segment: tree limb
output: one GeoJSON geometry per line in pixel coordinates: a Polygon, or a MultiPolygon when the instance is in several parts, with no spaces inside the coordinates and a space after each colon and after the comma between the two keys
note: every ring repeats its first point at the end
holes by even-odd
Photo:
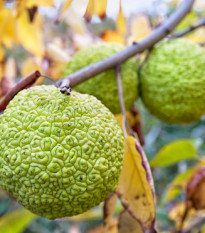
{"type": "Polygon", "coordinates": [[[169,34],[186,15],[190,11],[195,0],[184,0],[183,2],[176,10],[167,20],[167,21],[156,29],[154,31],[152,34],[141,40],[137,43],[135,43],[118,53],[108,58],[92,64],[88,66],[83,68],[78,71],[67,76],[63,79],[58,82],[59,87],[64,87],[64,83],[68,83],[72,87],[77,85],[100,73],[115,67],[138,53],[142,52],[145,50],[150,48],[156,43],[162,39],[169,34]]]}
{"type": "Polygon", "coordinates": [[[205,26],[205,18],[203,18],[198,24],[191,26],[188,28],[184,30],[178,32],[170,36],[169,38],[176,38],[181,37],[199,28],[200,27],[205,26]]]}
{"type": "MultiPolygon", "coordinates": [[[[143,51],[152,47],[156,43],[162,39],[172,31],[177,25],[186,15],[190,11],[195,0],[184,0],[183,2],[175,12],[168,18],[166,22],[157,28],[153,33],[137,43],[135,43],[122,51],[108,58],[101,61],[88,66],[72,74],[57,82],[57,86],[63,87],[69,85],[72,87],[87,80],[92,77],[96,75],[109,69],[113,68],[122,63],[131,57],[143,51]]],[[[40,74],[40,71],[36,71],[21,80],[10,90],[8,92],[3,98],[0,102],[0,111],[5,109],[6,106],[9,102],[19,91],[30,85],[37,79],[40,74]]]]}

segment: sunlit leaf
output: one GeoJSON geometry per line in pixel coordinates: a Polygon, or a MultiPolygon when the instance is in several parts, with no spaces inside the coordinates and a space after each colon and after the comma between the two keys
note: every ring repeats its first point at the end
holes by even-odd
{"type": "Polygon", "coordinates": [[[89,21],[92,17],[92,16],[96,14],[97,15],[101,18],[105,18],[106,14],[107,0],[89,0],[86,11],[84,17],[89,21]]]}
{"type": "MultiPolygon", "coordinates": [[[[34,71],[37,70],[41,73],[45,73],[43,71],[42,65],[40,60],[31,58],[27,58],[23,63],[21,67],[21,77],[25,77],[34,71]]],[[[35,83],[35,84],[39,84],[43,82],[44,78],[42,77],[40,77],[35,83]]]]}
{"type": "Polygon", "coordinates": [[[118,233],[143,233],[143,231],[139,223],[140,222],[138,222],[125,210],[122,212],[121,213],[119,218],[118,233]]]}
{"type": "Polygon", "coordinates": [[[45,51],[46,55],[50,60],[58,62],[67,63],[70,59],[70,58],[65,51],[54,44],[50,43],[48,44],[47,45],[45,51]]]}
{"type": "Polygon", "coordinates": [[[86,36],[85,32],[86,34],[86,28],[85,23],[83,19],[79,14],[79,12],[74,8],[76,7],[70,7],[60,18],[60,20],[62,20],[66,22],[76,33],[81,34],[85,34],[86,36]]]}
{"type": "Polygon", "coordinates": [[[64,4],[62,9],[63,11],[67,10],[67,9],[70,5],[72,1],[73,0],[66,0],[66,2],[64,4]]]}
{"type": "Polygon", "coordinates": [[[196,43],[205,43],[205,31],[204,27],[202,28],[200,28],[195,31],[195,32],[191,34],[186,36],[186,38],[190,39],[191,40],[196,43]]]}
{"type": "Polygon", "coordinates": [[[124,44],[124,39],[122,35],[117,31],[113,30],[108,30],[104,32],[101,36],[102,39],[107,42],[116,42],[122,44],[124,44]]]}
{"type": "Polygon", "coordinates": [[[103,211],[104,219],[104,233],[108,232],[109,227],[112,221],[112,218],[114,213],[117,200],[117,195],[115,193],[111,193],[107,199],[105,200],[104,205],[103,211]]]}
{"type": "Polygon", "coordinates": [[[2,9],[0,13],[0,42],[6,46],[6,47],[11,48],[12,48],[13,42],[16,42],[15,24],[15,19],[16,19],[14,14],[13,11],[10,10],[5,8],[6,9],[2,9]]]}
{"type": "Polygon", "coordinates": [[[28,224],[36,218],[36,215],[33,214],[25,209],[19,209],[17,210],[16,210],[7,214],[0,218],[0,232],[3,233],[21,233],[25,228],[28,224]]]}
{"type": "Polygon", "coordinates": [[[126,20],[123,13],[121,4],[121,0],[120,2],[120,7],[116,23],[116,26],[117,30],[120,34],[124,36],[126,33],[126,20]]]}
{"type": "Polygon", "coordinates": [[[143,15],[138,15],[132,20],[131,25],[131,37],[128,39],[133,41],[130,42],[136,42],[142,39],[150,34],[152,30],[151,29],[150,23],[148,17],[149,16],[143,15]]]}
{"type": "Polygon", "coordinates": [[[36,6],[36,7],[45,6],[54,6],[54,0],[43,0],[39,1],[33,0],[15,0],[17,4],[17,11],[19,16],[23,11],[24,11],[29,8],[36,6]]]}
{"type": "Polygon", "coordinates": [[[155,205],[152,190],[150,186],[145,168],[143,165],[141,156],[136,148],[136,143],[133,137],[129,136],[125,141],[124,145],[125,151],[125,155],[123,168],[121,172],[120,178],[119,185],[117,189],[117,193],[123,205],[128,212],[132,215],[134,219],[138,221],[144,229],[152,229],[155,218],[155,205]]]}
{"type": "Polygon", "coordinates": [[[17,23],[17,30],[18,38],[19,42],[23,45],[24,48],[38,57],[42,58],[44,54],[43,38],[42,31],[42,19],[40,15],[38,14],[36,14],[34,21],[31,23],[29,20],[28,12],[26,11],[24,11],[19,17],[17,23]]]}
{"type": "Polygon", "coordinates": [[[188,159],[192,159],[196,158],[196,150],[194,145],[192,141],[183,139],[185,140],[179,140],[168,144],[161,149],[158,154],[154,157],[150,163],[151,166],[166,166],[174,164],[182,160],[188,159]]]}
{"type": "Polygon", "coordinates": [[[14,58],[8,58],[8,59],[5,64],[4,69],[4,76],[5,76],[11,80],[13,80],[14,81],[17,76],[17,66],[16,62],[14,58]]]}
{"type": "MultiPolygon", "coordinates": [[[[3,60],[5,55],[4,51],[1,45],[0,46],[0,62],[1,64],[3,60]]],[[[0,78],[1,80],[2,73],[0,71],[0,78]]]]}

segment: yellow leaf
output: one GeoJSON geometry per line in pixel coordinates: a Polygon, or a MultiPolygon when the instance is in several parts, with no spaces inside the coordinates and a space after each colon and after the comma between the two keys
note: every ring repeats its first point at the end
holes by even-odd
{"type": "Polygon", "coordinates": [[[142,164],[144,164],[144,159],[142,162],[141,152],[139,153],[139,149],[140,148],[136,149],[136,143],[134,137],[128,136],[125,140],[124,145],[125,151],[125,155],[123,168],[121,172],[120,178],[119,185],[117,189],[117,193],[123,205],[128,212],[133,216],[135,220],[139,221],[139,222],[144,229],[152,229],[155,219],[155,205],[152,191],[151,186],[153,185],[147,182],[150,178],[148,176],[148,172],[142,164]]]}
{"type": "Polygon", "coordinates": [[[92,16],[96,14],[97,15],[101,18],[105,18],[106,14],[107,0],[89,0],[86,11],[84,17],[89,21],[92,17],[92,16]]]}
{"type": "Polygon", "coordinates": [[[37,13],[32,23],[29,21],[29,17],[27,11],[24,11],[19,17],[17,21],[17,33],[19,42],[20,42],[25,49],[32,53],[36,56],[40,58],[42,58],[44,54],[43,40],[42,29],[42,20],[41,16],[37,13]]]}
{"type": "Polygon", "coordinates": [[[4,8],[5,6],[4,1],[2,0],[0,0],[0,9],[4,8]]]}
{"type": "Polygon", "coordinates": [[[111,193],[107,199],[105,200],[104,205],[103,211],[104,219],[104,233],[108,232],[109,227],[111,223],[112,219],[114,213],[117,200],[117,195],[115,193],[111,193]]]}
{"type": "Polygon", "coordinates": [[[0,218],[0,232],[3,233],[21,233],[30,222],[36,218],[36,215],[32,214],[32,213],[25,209],[19,209],[17,210],[16,210],[7,214],[0,218]]]}
{"type": "Polygon", "coordinates": [[[113,30],[108,30],[104,32],[101,36],[102,39],[107,42],[116,42],[122,44],[124,44],[124,39],[122,35],[117,31],[113,30]]]}
{"type": "MultiPolygon", "coordinates": [[[[41,61],[36,59],[36,60],[32,58],[27,58],[22,65],[21,70],[21,75],[22,77],[26,77],[29,74],[36,70],[37,70],[41,73],[43,73],[43,70],[41,65],[41,61]]],[[[38,85],[38,84],[43,83],[41,82],[45,79],[42,77],[41,77],[34,83],[38,85]]]]}
{"type": "Polygon", "coordinates": [[[143,233],[143,231],[139,223],[125,210],[122,212],[121,213],[119,218],[119,222],[118,229],[119,229],[118,233],[143,233]]]}
{"type": "Polygon", "coordinates": [[[27,0],[26,3],[26,7],[29,8],[33,7],[34,6],[40,7],[45,6],[54,6],[54,0],[42,0],[38,1],[34,0],[27,0]]]}
{"type": "Polygon", "coordinates": [[[0,40],[4,45],[10,49],[12,49],[11,48],[13,44],[16,40],[15,25],[15,16],[13,12],[13,11],[10,10],[5,8],[6,9],[2,9],[0,15],[0,40]]]}
{"type": "MultiPolygon", "coordinates": [[[[0,43],[0,64],[4,63],[3,62],[4,56],[5,56],[4,51],[0,43]]],[[[2,74],[0,71],[0,80],[2,75],[2,74]]]]}
{"type": "Polygon", "coordinates": [[[150,23],[148,17],[145,15],[138,15],[132,20],[131,25],[131,38],[133,39],[128,39],[136,42],[142,39],[150,34],[152,30],[151,29],[150,23]]]}
{"type": "Polygon", "coordinates": [[[62,74],[64,67],[65,69],[66,63],[56,62],[51,62],[48,70],[48,76],[55,80],[58,80],[62,78],[62,74]]]}
{"type": "Polygon", "coordinates": [[[64,3],[63,8],[62,10],[64,11],[67,10],[67,9],[70,5],[72,1],[73,0],[68,0],[64,3]]]}
{"type": "Polygon", "coordinates": [[[205,30],[204,28],[200,28],[198,29],[191,34],[185,37],[191,40],[196,43],[204,43],[205,41],[205,30]]]}
{"type": "Polygon", "coordinates": [[[8,78],[9,79],[14,81],[17,75],[17,66],[16,62],[14,58],[8,58],[8,60],[6,62],[4,69],[4,76],[8,78]]]}
{"type": "Polygon", "coordinates": [[[126,20],[123,14],[121,3],[121,0],[120,2],[120,7],[116,23],[116,27],[118,32],[122,35],[124,36],[126,33],[126,20]]]}
{"type": "Polygon", "coordinates": [[[38,1],[34,0],[16,0],[17,6],[17,12],[19,16],[23,11],[24,11],[29,8],[31,8],[35,6],[54,6],[54,5],[53,1],[55,0],[42,0],[38,1]]]}
{"type": "Polygon", "coordinates": [[[70,58],[65,51],[54,44],[52,43],[48,43],[45,50],[46,55],[49,59],[53,61],[65,63],[67,64],[70,59],[70,58]]]}
{"type": "Polygon", "coordinates": [[[82,17],[80,16],[78,11],[76,10],[77,6],[75,7],[70,7],[61,17],[60,15],[60,20],[62,20],[66,22],[73,30],[79,34],[85,34],[86,32],[86,26],[84,21],[82,17]]]}

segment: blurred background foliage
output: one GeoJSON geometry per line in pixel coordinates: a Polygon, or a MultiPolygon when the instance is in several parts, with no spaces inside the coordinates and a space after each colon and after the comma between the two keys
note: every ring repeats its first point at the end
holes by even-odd
{"type": "MultiPolygon", "coordinates": [[[[153,0],[105,1],[100,1],[99,5],[93,1],[76,0],[58,1],[49,0],[37,1],[17,1],[0,1],[0,92],[2,98],[8,89],[13,86],[16,81],[24,77],[36,69],[55,80],[62,78],[61,73],[63,68],[75,52],[82,48],[99,41],[114,41],[127,46],[147,36],[171,14],[179,4],[180,0],[153,0]]],[[[186,198],[185,191],[187,183],[197,166],[203,163],[203,159],[205,155],[205,117],[198,122],[190,125],[171,125],[161,122],[147,112],[140,100],[136,103],[140,110],[145,139],[144,149],[151,163],[157,196],[157,228],[168,233],[177,223],[183,212],[186,198]]],[[[13,233],[45,233],[49,232],[56,233],[74,233],[85,232],[102,224],[102,206],[97,207],[80,216],[61,220],[51,221],[36,216],[21,207],[15,200],[2,190],[0,190],[0,233],[13,233]]],[[[192,11],[187,16],[178,26],[175,31],[183,30],[199,22],[201,18],[205,17],[205,0],[197,0],[192,11]]],[[[202,27],[185,36],[200,45],[205,45],[205,27],[202,27]]],[[[190,218],[198,218],[204,215],[204,211],[194,211],[190,214],[190,218]]],[[[120,202],[118,202],[116,214],[122,209],[120,202]]],[[[140,60],[144,60],[145,54],[135,56],[140,60]]],[[[37,83],[48,82],[40,78],[37,83]]],[[[92,233],[101,231],[89,231],[92,233]]]]}

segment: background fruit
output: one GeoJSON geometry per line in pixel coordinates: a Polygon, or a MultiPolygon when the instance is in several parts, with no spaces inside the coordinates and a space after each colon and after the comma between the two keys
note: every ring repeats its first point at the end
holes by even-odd
{"type": "MultiPolygon", "coordinates": [[[[117,85],[115,71],[116,70],[112,69],[102,73],[75,87],[74,89],[82,93],[87,93],[95,96],[96,97],[115,114],[120,113],[121,111],[119,102],[117,85]]],[[[64,76],[68,75],[86,66],[104,59],[122,50],[123,46],[119,44],[115,43],[99,43],[80,50],[74,57],[67,65],[63,73],[63,77],[64,76]]],[[[131,107],[138,96],[137,86],[138,88],[137,71],[137,63],[135,58],[132,58],[127,61],[121,66],[121,73],[125,105],[127,110],[131,107]]]]}
{"type": "Polygon", "coordinates": [[[0,185],[9,192],[24,206],[33,212],[47,218],[52,219],[79,214],[97,205],[107,197],[109,193],[115,190],[117,185],[123,159],[123,138],[121,130],[118,125],[111,112],[94,97],[86,94],[81,94],[73,91],[70,96],[64,95],[55,86],[38,86],[25,90],[17,94],[7,107],[3,115],[0,116],[0,185]]]}
{"type": "Polygon", "coordinates": [[[205,111],[205,54],[202,48],[198,45],[186,39],[174,39],[169,41],[164,41],[156,45],[149,55],[149,59],[148,60],[142,69],[141,74],[141,91],[142,99],[145,105],[152,114],[164,121],[170,123],[190,123],[199,120],[205,111]]]}

